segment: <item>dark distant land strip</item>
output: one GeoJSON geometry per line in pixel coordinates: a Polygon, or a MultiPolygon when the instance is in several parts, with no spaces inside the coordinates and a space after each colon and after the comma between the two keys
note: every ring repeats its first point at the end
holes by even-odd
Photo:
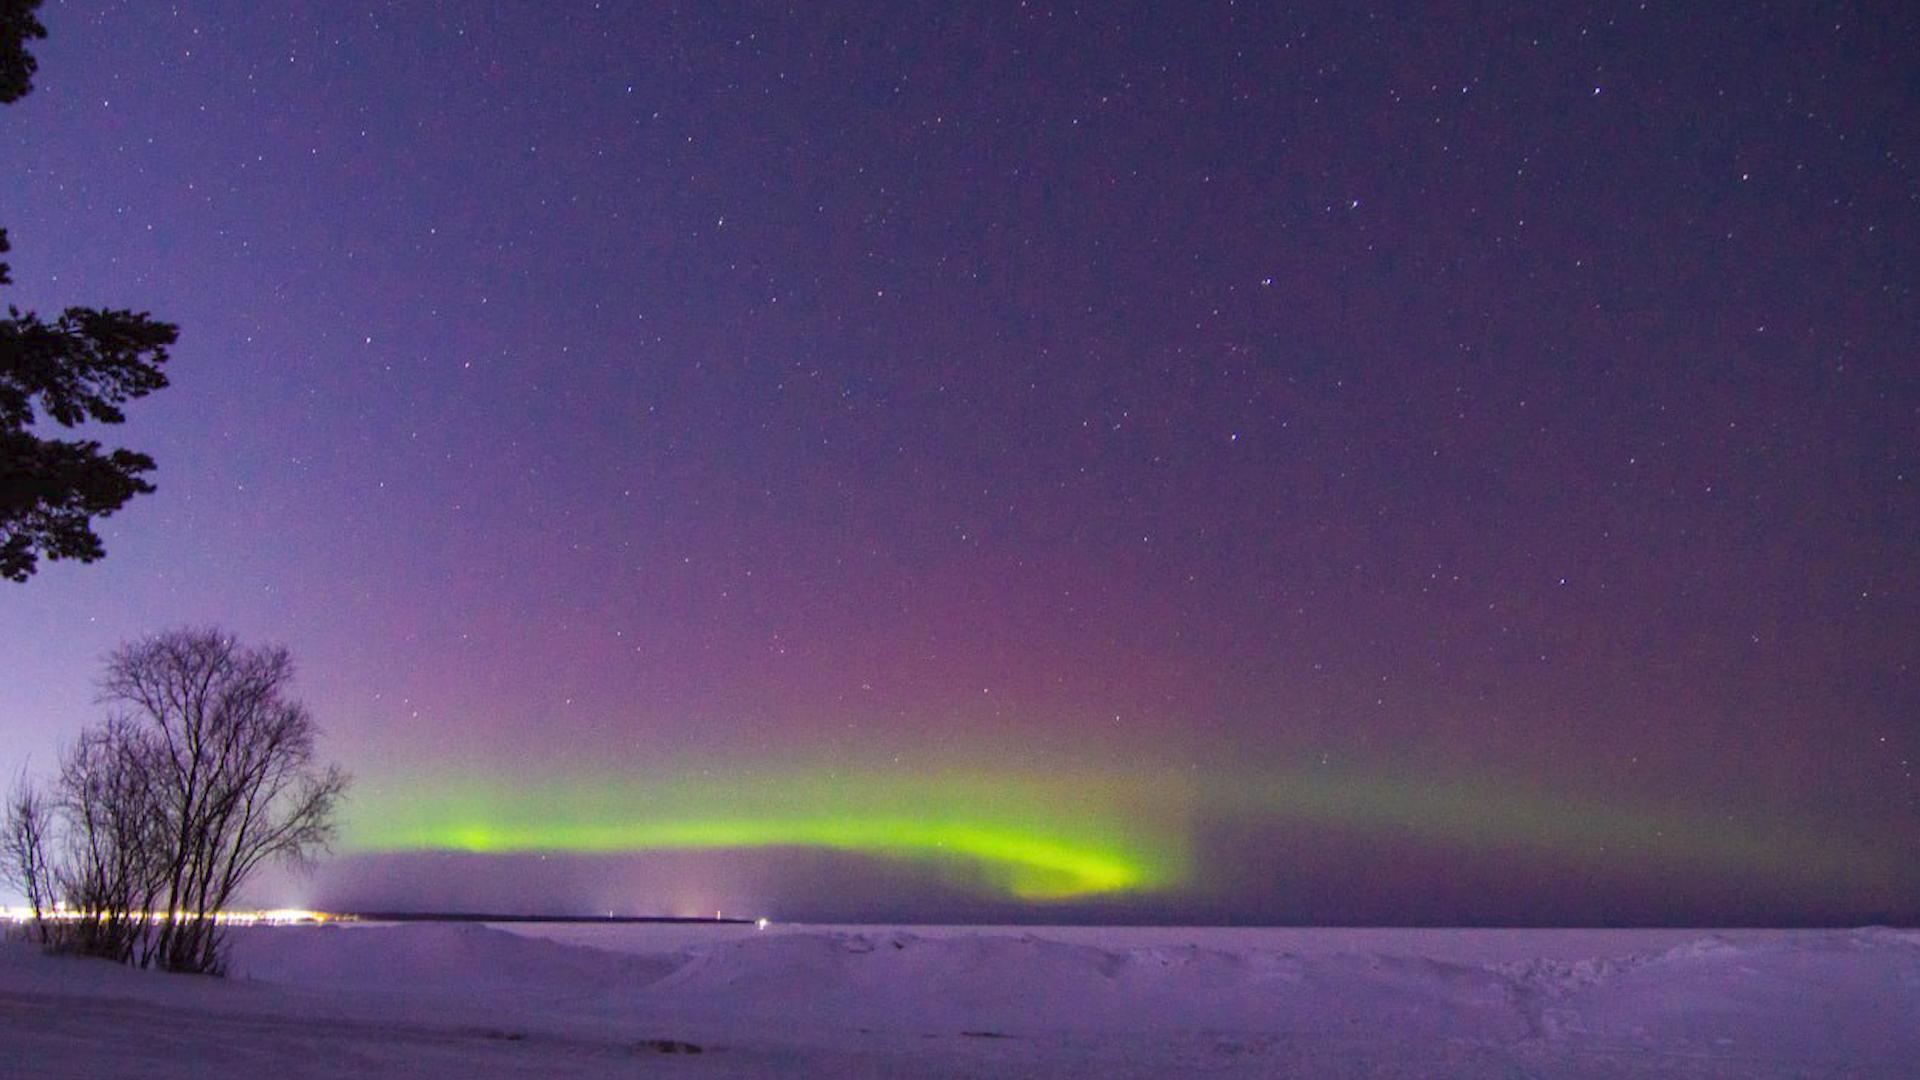
{"type": "Polygon", "coordinates": [[[717,918],[693,916],[634,916],[497,914],[465,912],[343,912],[334,917],[344,919],[373,922],[448,922],[503,923],[688,924],[753,925],[755,919],[735,917],[717,918]]]}

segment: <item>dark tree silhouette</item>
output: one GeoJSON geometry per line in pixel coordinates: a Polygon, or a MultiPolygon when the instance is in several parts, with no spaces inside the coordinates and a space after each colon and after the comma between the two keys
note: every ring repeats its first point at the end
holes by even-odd
{"type": "MultiPolygon", "coordinates": [[[[155,466],[149,455],[122,449],[103,452],[99,441],[50,439],[30,431],[41,420],[69,428],[83,422],[118,423],[125,419],[119,406],[168,385],[162,369],[178,329],[141,312],[73,307],[51,322],[10,305],[0,324],[0,576],[23,582],[36,570],[39,558],[93,561],[105,554],[103,544],[92,528],[92,519],[112,514],[137,494],[155,490],[142,476],[155,466]]],[[[13,102],[31,91],[36,62],[25,46],[46,33],[34,14],[40,0],[0,0],[0,102],[13,102]]],[[[0,260],[0,287],[11,284],[8,265],[0,260]]],[[[0,256],[10,250],[5,230],[0,230],[0,256]]]]}
{"type": "Polygon", "coordinates": [[[219,971],[221,930],[213,917],[264,860],[281,860],[300,866],[328,844],[334,832],[334,813],[348,781],[342,770],[315,762],[316,725],[305,706],[287,696],[293,663],[284,647],[246,649],[218,630],[176,630],[127,645],[110,655],[102,698],[121,708],[147,740],[146,770],[153,785],[167,836],[157,847],[163,854],[154,898],[163,902],[159,934],[142,960],[174,970],[219,971]]]}
{"type": "Polygon", "coordinates": [[[303,866],[328,846],[348,779],[341,770],[316,760],[317,726],[305,706],[288,695],[294,667],[285,648],[246,648],[217,630],[176,630],[127,644],[111,654],[100,691],[111,712],[64,751],[49,794],[24,779],[0,812],[0,877],[23,889],[38,914],[59,902],[67,918],[35,918],[41,936],[56,948],[174,971],[219,973],[224,967],[224,931],[217,917],[256,870],[269,860],[303,866]]]}
{"type": "Polygon", "coordinates": [[[0,0],[0,103],[10,103],[26,95],[32,88],[32,77],[37,68],[37,62],[26,49],[26,42],[46,37],[46,30],[34,15],[42,0],[0,0]]]}
{"type": "Polygon", "coordinates": [[[9,799],[4,818],[0,823],[0,882],[11,884],[26,898],[36,933],[42,946],[51,944],[49,927],[45,916],[56,899],[56,886],[47,859],[47,833],[53,812],[23,771],[9,799]]]}

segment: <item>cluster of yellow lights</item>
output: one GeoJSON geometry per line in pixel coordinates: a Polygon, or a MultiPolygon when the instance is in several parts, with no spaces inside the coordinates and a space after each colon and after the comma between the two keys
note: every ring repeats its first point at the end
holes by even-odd
{"type": "MultiPolygon", "coordinates": [[[[336,922],[359,922],[355,915],[300,909],[271,909],[254,911],[226,911],[215,913],[212,917],[217,924],[246,926],[257,925],[274,926],[313,925],[336,922]]],[[[37,919],[33,908],[21,906],[0,906],[0,922],[28,923],[37,919]]],[[[62,907],[56,907],[40,911],[38,918],[53,921],[77,921],[91,914],[62,907]]],[[[772,924],[770,918],[760,917],[752,920],[756,929],[765,930],[772,924]]],[[[162,915],[157,912],[148,912],[147,918],[157,922],[162,915]]],[[[190,912],[177,912],[179,919],[188,919],[190,912]]],[[[722,918],[721,912],[715,912],[716,921],[722,918]]],[[[609,919],[617,918],[609,912],[609,919]]]]}
{"type": "MultiPolygon", "coordinates": [[[[216,923],[224,925],[279,925],[318,924],[342,920],[343,916],[331,913],[299,909],[273,909],[250,911],[223,911],[214,913],[212,917],[216,923]]],[[[41,911],[38,917],[54,921],[75,921],[100,913],[84,912],[63,907],[55,907],[41,911]]],[[[33,921],[37,915],[31,907],[0,907],[0,921],[21,922],[33,921]]],[[[165,914],[161,912],[146,912],[146,918],[158,922],[165,914]]],[[[190,918],[192,913],[181,911],[176,913],[176,919],[183,920],[190,918]]]]}

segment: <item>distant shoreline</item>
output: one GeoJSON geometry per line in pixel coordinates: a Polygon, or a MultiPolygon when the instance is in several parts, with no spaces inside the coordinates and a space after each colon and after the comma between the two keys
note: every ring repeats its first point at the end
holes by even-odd
{"type": "Polygon", "coordinates": [[[369,922],[421,922],[647,924],[755,925],[756,919],[740,917],[576,915],[538,915],[461,912],[344,912],[334,915],[335,919],[369,922]]]}

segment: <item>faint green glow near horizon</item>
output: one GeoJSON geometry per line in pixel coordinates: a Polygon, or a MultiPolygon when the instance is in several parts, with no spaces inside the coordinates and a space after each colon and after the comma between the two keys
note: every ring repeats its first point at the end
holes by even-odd
{"type": "Polygon", "coordinates": [[[1468,849],[1529,850],[1593,865],[1690,865],[1715,872],[1785,881],[1886,883],[1898,873],[1881,853],[1822,823],[1748,806],[1739,807],[1740,814],[1714,813],[1681,804],[1603,800],[1588,792],[1554,790],[1496,775],[1436,775],[1326,769],[1304,770],[1273,779],[1222,781],[1209,796],[1218,813],[1257,818],[1267,816],[1339,826],[1372,835],[1429,839],[1468,849]]]}

